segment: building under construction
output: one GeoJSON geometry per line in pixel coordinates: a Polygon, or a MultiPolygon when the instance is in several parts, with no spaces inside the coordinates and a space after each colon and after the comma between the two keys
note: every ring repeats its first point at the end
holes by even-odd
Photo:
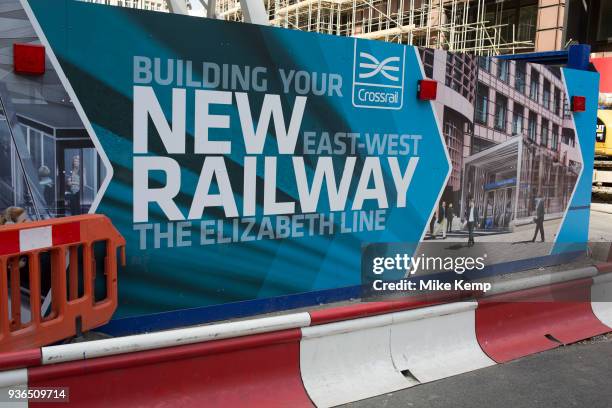
{"type": "MultiPolygon", "coordinates": [[[[559,49],[562,45],[564,0],[367,0],[265,0],[271,25],[308,31],[402,43],[461,52],[469,52],[481,55],[492,55],[539,50],[559,49]]],[[[217,0],[217,16],[226,20],[241,21],[242,15],[239,0],[217,0]]]]}
{"type": "MultiPolygon", "coordinates": [[[[522,52],[558,50],[573,38],[564,38],[566,0],[260,0],[264,2],[270,25],[299,30],[386,41],[481,55],[493,55],[522,52]]],[[[168,12],[170,3],[184,6],[185,13],[202,16],[207,13],[191,8],[196,3],[206,8],[209,3],[215,6],[215,17],[232,21],[243,21],[243,15],[240,0],[82,0],[95,3],[168,12]]]]}

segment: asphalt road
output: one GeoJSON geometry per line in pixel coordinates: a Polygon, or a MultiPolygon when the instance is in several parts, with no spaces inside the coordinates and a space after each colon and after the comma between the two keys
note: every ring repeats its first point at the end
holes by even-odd
{"type": "Polygon", "coordinates": [[[521,408],[567,408],[571,407],[612,408],[612,335],[598,337],[587,341],[522,358],[509,363],[498,365],[377,397],[345,405],[346,408],[521,408]]]}

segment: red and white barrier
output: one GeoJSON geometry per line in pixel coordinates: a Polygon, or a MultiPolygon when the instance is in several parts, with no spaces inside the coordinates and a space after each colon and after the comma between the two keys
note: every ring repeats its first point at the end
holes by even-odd
{"type": "Polygon", "coordinates": [[[479,305],[476,311],[476,332],[479,344],[487,355],[498,363],[502,363],[528,355],[554,348],[610,331],[609,327],[603,324],[593,313],[591,303],[592,276],[598,271],[594,268],[584,268],[532,278],[524,278],[497,285],[497,289],[489,295],[478,300],[479,305]],[[527,288],[530,281],[547,282],[545,286],[527,288]],[[561,281],[564,277],[573,280],[561,281]]]}
{"type": "Polygon", "coordinates": [[[0,384],[0,391],[15,387],[69,387],[72,406],[132,406],[170,405],[177,407],[232,406],[327,407],[370,397],[477,369],[610,331],[612,327],[612,276],[594,268],[585,268],[549,275],[505,281],[496,285],[490,296],[478,300],[432,305],[411,302],[369,303],[153,333],[0,354],[0,384]]]}
{"type": "Polygon", "coordinates": [[[310,325],[310,315],[304,312],[284,315],[194,327],[136,335],[119,337],[94,341],[45,347],[42,348],[42,364],[48,364],[57,363],[144,351],[185,345],[209,341],[225,339],[298,328],[310,325]]]}
{"type": "MultiPolygon", "coordinates": [[[[299,365],[300,341],[299,328],[221,340],[214,340],[173,347],[169,347],[41,366],[28,369],[28,382],[31,387],[69,387],[71,405],[82,407],[148,407],[157,406],[180,407],[239,407],[243,406],[260,407],[312,407],[302,384],[299,365]]],[[[58,407],[66,406],[66,403],[56,403],[58,407]]]]}
{"type": "Polygon", "coordinates": [[[302,328],[302,340],[300,344],[300,364],[303,383],[310,397],[317,407],[330,407],[409,387],[419,383],[404,376],[393,364],[390,347],[391,314],[375,316],[302,328]]]}
{"type": "Polygon", "coordinates": [[[593,278],[593,282],[591,290],[591,297],[592,301],[591,304],[594,315],[604,324],[609,327],[612,327],[612,273],[608,273],[593,278]]]}
{"type": "Polygon", "coordinates": [[[394,313],[392,316],[393,322],[391,329],[391,350],[394,366],[402,371],[406,370],[420,382],[429,382],[496,364],[481,349],[476,339],[475,322],[475,310],[478,306],[477,302],[458,302],[420,309],[394,313]]]}
{"type": "Polygon", "coordinates": [[[0,255],[5,255],[34,250],[48,248],[55,246],[79,242],[80,238],[80,225],[78,221],[38,227],[14,229],[7,228],[0,233],[0,255]]]}

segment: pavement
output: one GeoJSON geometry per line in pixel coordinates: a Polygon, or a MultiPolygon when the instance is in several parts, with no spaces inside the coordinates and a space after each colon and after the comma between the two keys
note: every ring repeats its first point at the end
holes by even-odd
{"type": "Polygon", "coordinates": [[[605,242],[612,242],[612,203],[593,203],[591,209],[591,218],[589,228],[589,241],[598,242],[604,241],[605,242]]]}
{"type": "Polygon", "coordinates": [[[612,203],[593,203],[591,209],[591,216],[589,228],[589,245],[594,259],[602,261],[606,261],[612,254],[610,247],[612,240],[612,203]]]}
{"type": "Polygon", "coordinates": [[[450,233],[446,239],[439,238],[435,239],[428,239],[419,244],[417,253],[437,257],[486,257],[486,265],[502,264],[512,262],[548,256],[553,249],[555,240],[561,224],[561,218],[544,221],[545,242],[541,242],[539,233],[536,242],[532,242],[535,229],[535,223],[526,224],[515,227],[513,232],[498,233],[475,236],[475,246],[467,247],[468,236],[464,234],[450,233]]]}
{"type": "Polygon", "coordinates": [[[606,335],[569,346],[563,346],[553,350],[536,354],[511,362],[482,369],[388,394],[344,405],[347,408],[513,408],[567,408],[571,407],[608,408],[612,407],[612,388],[610,384],[612,376],[612,336],[606,335]]]}
{"type": "MultiPolygon", "coordinates": [[[[535,244],[531,242],[535,229],[535,225],[531,223],[518,226],[514,228],[513,232],[488,234],[475,237],[476,246],[467,248],[467,236],[462,233],[450,233],[446,239],[427,239],[419,245],[417,253],[423,253],[427,255],[443,256],[480,256],[487,253],[487,264],[495,264],[546,256],[550,254],[563,218],[554,218],[544,222],[545,237],[546,241],[542,244],[538,235],[535,244]]],[[[590,214],[589,241],[598,260],[605,260],[612,240],[612,203],[594,203],[590,214]]]]}
{"type": "MultiPolygon", "coordinates": [[[[535,223],[529,223],[515,227],[513,232],[505,234],[495,235],[483,237],[479,237],[479,241],[486,242],[519,242],[528,241],[533,238],[535,230],[535,223]]],[[[554,241],[562,221],[561,217],[550,220],[545,220],[544,225],[545,237],[547,241],[554,241]]],[[[540,241],[540,235],[538,234],[536,240],[540,241]]]]}
{"type": "Polygon", "coordinates": [[[593,202],[591,205],[591,209],[592,211],[601,212],[605,213],[612,214],[612,203],[602,202],[593,202]]]}
{"type": "MultiPolygon", "coordinates": [[[[476,230],[475,235],[476,239],[481,242],[512,242],[527,241],[532,239],[535,231],[535,225],[532,221],[521,225],[516,226],[512,232],[489,232],[482,230],[476,230]]],[[[562,221],[562,217],[558,217],[544,221],[545,239],[552,242],[555,238],[562,221]]],[[[447,235],[446,241],[453,242],[465,242],[468,236],[466,230],[456,230],[447,235]]],[[[538,235],[536,240],[540,241],[540,235],[538,235]]],[[[437,240],[442,239],[439,233],[437,240]]],[[[431,239],[428,233],[426,239],[431,239]]]]}
{"type": "MultiPolygon", "coordinates": [[[[589,232],[589,241],[603,241],[612,242],[612,202],[592,202],[591,209],[589,232]]],[[[531,223],[516,226],[512,232],[496,233],[492,233],[475,237],[478,242],[524,242],[532,239],[535,229],[535,225],[531,223]]],[[[554,241],[563,218],[554,218],[544,222],[545,237],[547,241],[554,241]]],[[[463,242],[467,240],[466,234],[462,232],[459,234],[455,233],[448,236],[446,241],[451,242],[463,242]]],[[[430,239],[428,234],[425,239],[430,239]]],[[[538,234],[537,241],[541,238],[538,234]]],[[[455,224],[459,229],[459,223],[455,224]]]]}

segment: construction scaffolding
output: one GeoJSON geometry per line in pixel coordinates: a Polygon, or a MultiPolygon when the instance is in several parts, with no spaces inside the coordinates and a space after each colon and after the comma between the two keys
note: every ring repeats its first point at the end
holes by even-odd
{"type": "MultiPolygon", "coordinates": [[[[264,0],[271,25],[299,30],[370,39],[374,39],[459,52],[468,52],[480,55],[496,55],[534,49],[533,41],[527,40],[518,35],[523,27],[516,27],[512,24],[504,24],[501,20],[503,3],[483,0],[264,0]],[[491,11],[492,6],[497,9],[491,11]]],[[[217,17],[233,21],[243,21],[239,0],[217,0],[217,17]]]]}

